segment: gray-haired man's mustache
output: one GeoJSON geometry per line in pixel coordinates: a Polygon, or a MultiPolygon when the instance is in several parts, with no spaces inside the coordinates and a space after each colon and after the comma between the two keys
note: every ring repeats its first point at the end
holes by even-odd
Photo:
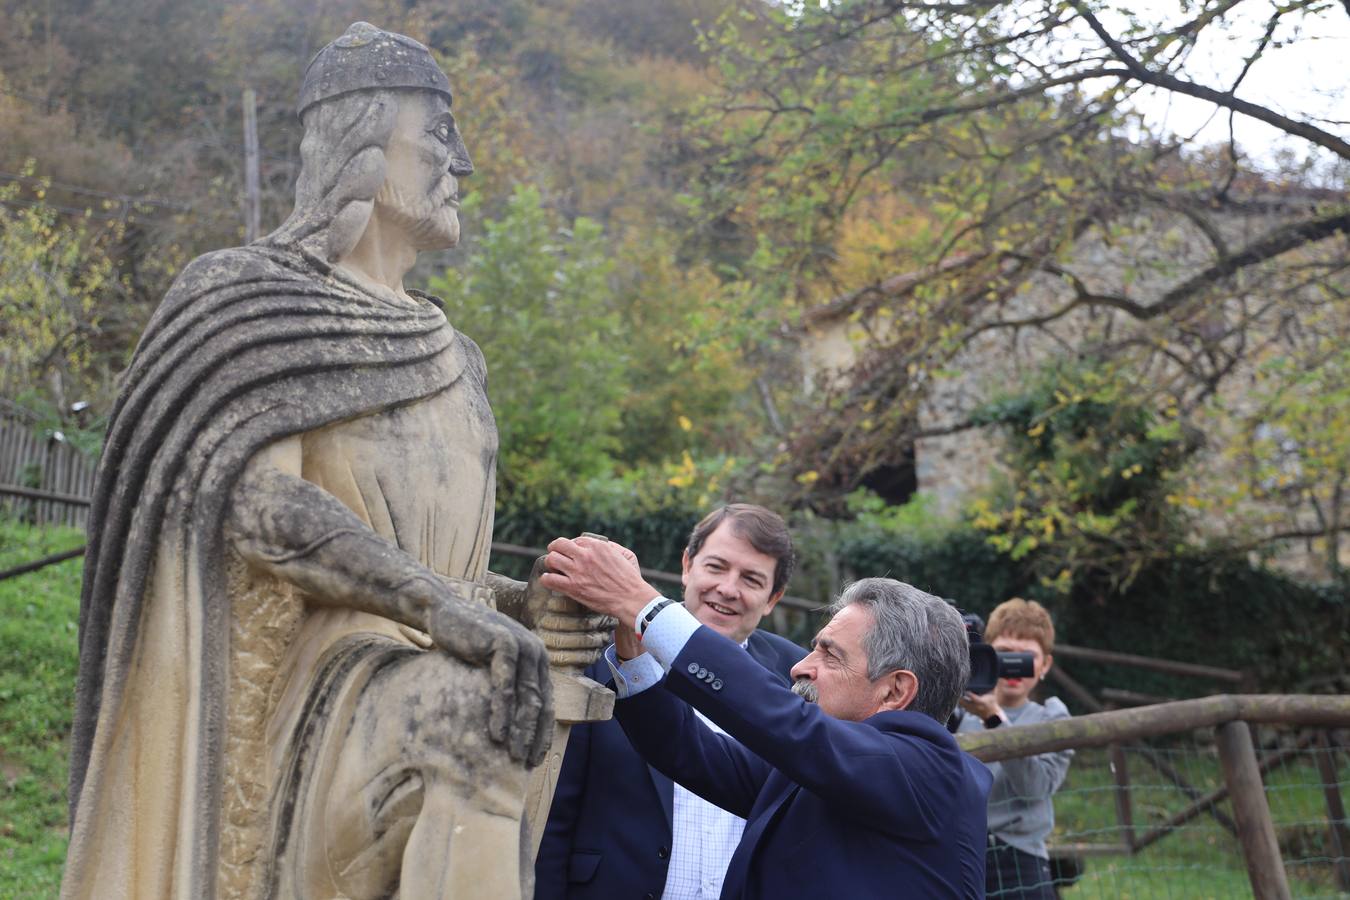
{"type": "Polygon", "coordinates": [[[792,691],[799,696],[808,702],[813,703],[818,702],[818,691],[817,687],[813,681],[804,677],[796,680],[792,686],[792,691]]]}

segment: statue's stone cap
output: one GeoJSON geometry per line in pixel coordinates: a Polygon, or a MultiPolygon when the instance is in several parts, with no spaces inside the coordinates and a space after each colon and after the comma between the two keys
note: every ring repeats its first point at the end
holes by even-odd
{"type": "Polygon", "coordinates": [[[356,22],[345,33],[318,52],[308,65],[302,81],[297,112],[302,117],[306,109],[318,102],[350,92],[369,89],[414,88],[435,91],[451,97],[449,81],[436,63],[427,47],[406,36],[382,30],[366,22],[356,22]]]}

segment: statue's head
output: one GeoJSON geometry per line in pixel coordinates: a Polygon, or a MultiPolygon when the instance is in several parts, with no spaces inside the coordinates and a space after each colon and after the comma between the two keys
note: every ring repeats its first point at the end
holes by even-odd
{"type": "Polygon", "coordinates": [[[268,241],[299,244],[329,262],[337,262],[357,244],[377,209],[383,223],[403,230],[417,251],[455,246],[459,238],[457,178],[472,173],[473,166],[450,110],[452,98],[448,80],[423,44],[359,21],[317,54],[307,68],[300,93],[299,112],[304,128],[294,214],[268,241]]]}

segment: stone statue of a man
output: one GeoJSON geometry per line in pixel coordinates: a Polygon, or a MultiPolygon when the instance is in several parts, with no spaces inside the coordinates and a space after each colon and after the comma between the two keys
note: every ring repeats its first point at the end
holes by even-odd
{"type": "MultiPolygon", "coordinates": [[[[450,86],[425,46],[360,22],[314,57],[301,88],[302,165],[294,214],[279,230],[251,246],[207,254],[186,267],[152,318],[131,363],[111,422],[96,487],[80,617],[80,667],[71,769],[72,835],[62,895],[69,898],[442,897],[528,897],[531,853],[520,835],[528,769],[542,761],[553,733],[548,663],[584,659],[599,641],[595,621],[549,614],[557,638],[548,644],[495,608],[486,569],[492,527],[497,433],[485,392],[484,360],[474,343],[450,327],[436,300],[402,286],[418,251],[452,246],[458,241],[457,179],[474,171],[452,114],[450,86]]],[[[519,609],[523,593],[502,597],[496,602],[519,609]]]]}

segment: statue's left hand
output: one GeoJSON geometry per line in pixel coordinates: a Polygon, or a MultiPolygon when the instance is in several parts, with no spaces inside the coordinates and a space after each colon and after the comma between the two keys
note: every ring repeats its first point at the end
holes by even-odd
{"type": "Polygon", "coordinates": [[[427,630],[436,645],[467,663],[488,668],[490,688],[489,736],[494,742],[505,743],[512,758],[536,767],[544,758],[553,738],[552,688],[548,670],[548,654],[542,642],[519,623],[493,610],[465,602],[453,596],[442,596],[430,605],[427,630]]]}

